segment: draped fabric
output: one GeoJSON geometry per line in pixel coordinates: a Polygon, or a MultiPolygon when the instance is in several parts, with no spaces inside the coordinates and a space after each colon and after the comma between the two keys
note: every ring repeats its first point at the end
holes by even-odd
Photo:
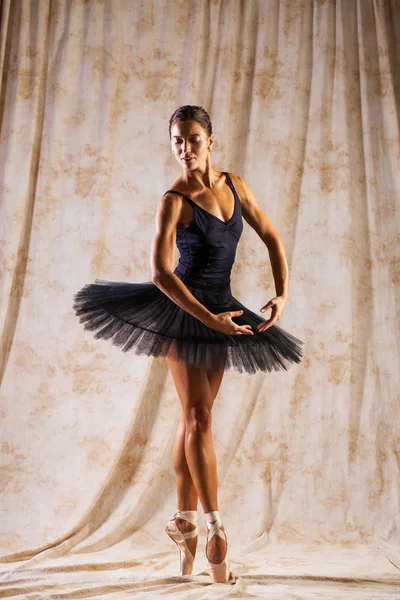
{"type": "MultiPolygon", "coordinates": [[[[399,143],[400,7],[399,0],[170,0],[5,0],[1,2],[0,78],[1,266],[0,350],[1,404],[0,596],[19,598],[158,598],[253,597],[262,598],[398,598],[400,593],[399,420],[399,231],[400,147],[399,143]],[[212,119],[215,141],[211,156],[213,168],[241,175],[280,234],[289,264],[289,297],[279,324],[305,342],[303,362],[284,372],[246,374],[228,372],[213,406],[213,438],[218,462],[219,508],[227,534],[235,585],[211,586],[204,559],[205,523],[199,501],[199,543],[193,575],[179,578],[179,552],[163,530],[177,506],[171,451],[180,416],[180,402],[164,359],[128,354],[83,330],[72,310],[73,293],[96,278],[115,281],[150,281],[150,249],[158,201],[181,173],[169,147],[168,124],[172,112],[182,104],[203,105],[212,119]]],[[[232,274],[232,293],[255,313],[276,294],[267,247],[245,221],[232,274]]]]}

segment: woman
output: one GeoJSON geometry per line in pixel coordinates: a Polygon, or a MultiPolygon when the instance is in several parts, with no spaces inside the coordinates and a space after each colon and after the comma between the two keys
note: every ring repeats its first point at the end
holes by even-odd
{"type": "Polygon", "coordinates": [[[166,531],[180,549],[180,575],[192,573],[197,543],[197,506],[199,497],[204,511],[208,530],[205,550],[207,567],[213,582],[227,582],[230,575],[226,536],[218,508],[217,492],[218,488],[217,468],[211,429],[213,404],[225,371],[230,368],[249,373],[287,369],[286,363],[300,362],[302,356],[301,341],[275,324],[282,314],[288,295],[288,269],[283,244],[267,215],[261,210],[248,186],[239,176],[214,170],[211,165],[213,134],[209,116],[201,106],[184,105],[174,111],[169,124],[171,150],[182,169],[181,175],[163,196],[157,209],[156,230],[151,249],[152,282],[127,283],[96,280],[95,284],[88,284],[75,295],[74,309],[87,330],[97,330],[96,338],[110,339],[124,351],[132,349],[138,354],[165,357],[182,406],[182,410],[173,451],[173,465],[176,475],[178,510],[167,524],[166,531]],[[277,295],[261,308],[261,313],[271,308],[271,318],[266,321],[251,311],[231,295],[230,276],[243,226],[242,215],[267,245],[271,261],[277,295]],[[180,252],[179,262],[174,271],[172,264],[175,242],[180,252]]]}

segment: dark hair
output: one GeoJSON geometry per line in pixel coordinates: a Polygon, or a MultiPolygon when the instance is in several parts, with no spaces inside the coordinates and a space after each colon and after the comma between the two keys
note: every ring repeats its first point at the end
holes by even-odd
{"type": "Polygon", "coordinates": [[[194,120],[200,123],[201,126],[206,130],[208,137],[212,135],[212,126],[210,118],[208,114],[203,107],[199,106],[189,105],[184,105],[176,109],[172,115],[169,122],[169,136],[171,140],[171,129],[172,125],[176,122],[180,122],[190,120],[194,120]]]}

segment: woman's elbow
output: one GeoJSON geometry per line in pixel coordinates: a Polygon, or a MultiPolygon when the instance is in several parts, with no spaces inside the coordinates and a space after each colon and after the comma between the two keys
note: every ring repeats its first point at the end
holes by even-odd
{"type": "Polygon", "coordinates": [[[159,280],[160,276],[160,272],[157,270],[152,270],[152,274],[151,279],[153,283],[157,284],[157,283],[159,280]]]}
{"type": "Polygon", "coordinates": [[[162,268],[152,269],[152,282],[157,285],[161,284],[163,282],[167,279],[172,275],[172,271],[170,269],[162,268]]]}

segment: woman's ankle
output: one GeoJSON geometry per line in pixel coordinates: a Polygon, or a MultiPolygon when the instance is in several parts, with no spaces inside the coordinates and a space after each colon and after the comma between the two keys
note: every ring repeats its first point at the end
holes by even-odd
{"type": "Polygon", "coordinates": [[[204,514],[206,521],[210,523],[213,523],[217,522],[220,527],[222,524],[222,519],[220,515],[218,510],[214,510],[204,514]]]}

